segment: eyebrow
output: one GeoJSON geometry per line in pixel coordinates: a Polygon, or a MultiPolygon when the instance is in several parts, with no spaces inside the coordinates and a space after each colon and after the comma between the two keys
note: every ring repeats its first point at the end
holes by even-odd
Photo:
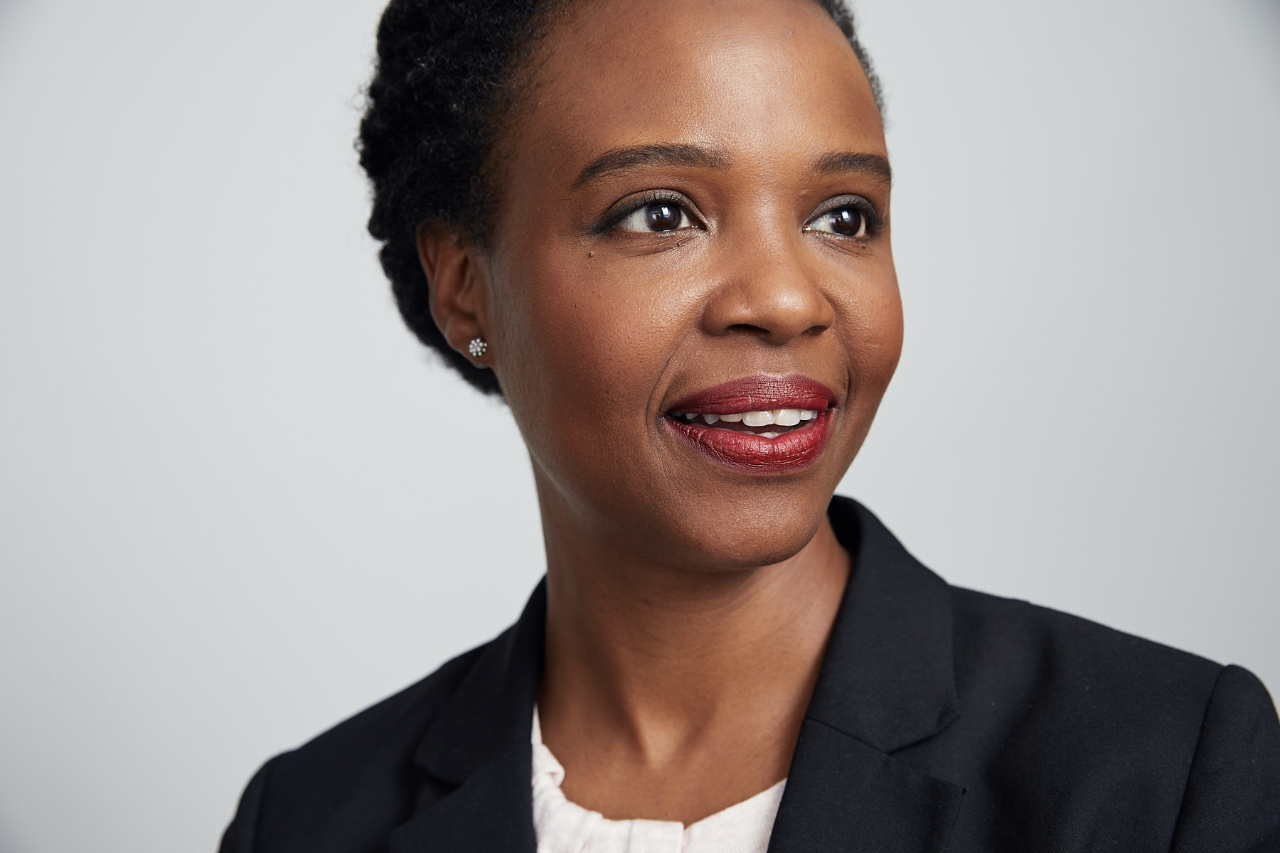
{"type": "Polygon", "coordinates": [[[730,164],[730,157],[722,151],[697,145],[668,143],[635,146],[611,150],[592,161],[580,172],[573,185],[575,190],[613,173],[644,166],[663,166],[723,168],[730,164]]]}
{"type": "Polygon", "coordinates": [[[892,184],[892,171],[887,158],[876,154],[836,152],[823,155],[816,161],[814,171],[820,174],[854,173],[868,174],[881,180],[888,184],[892,184]]]}
{"type": "MultiPolygon", "coordinates": [[[[729,155],[716,149],[691,144],[669,143],[657,143],[616,149],[606,152],[583,168],[573,183],[573,189],[577,190],[610,174],[645,166],[676,166],[681,167],[726,168],[731,162],[729,155]]],[[[877,154],[845,152],[833,152],[821,156],[815,162],[814,171],[819,174],[855,173],[872,175],[888,184],[892,184],[892,169],[887,159],[877,154]]]]}

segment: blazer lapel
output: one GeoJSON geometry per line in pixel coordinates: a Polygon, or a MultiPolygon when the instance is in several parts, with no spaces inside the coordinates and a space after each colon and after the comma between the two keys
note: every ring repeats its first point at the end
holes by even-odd
{"type": "Polygon", "coordinates": [[[531,722],[542,670],[546,602],[545,581],[537,586],[517,623],[485,648],[460,686],[440,710],[415,753],[415,765],[426,774],[420,805],[411,819],[391,833],[390,853],[535,853],[536,841],[533,826],[531,784],[532,769],[531,722]]]}
{"type": "Polygon", "coordinates": [[[921,853],[944,850],[959,809],[963,792],[958,786],[917,772],[903,762],[809,718],[803,724],[793,764],[768,847],[769,853],[851,853],[921,853]]]}
{"type": "Polygon", "coordinates": [[[511,745],[470,775],[459,788],[437,802],[423,808],[408,822],[391,833],[390,853],[532,853],[536,850],[531,801],[531,748],[529,743],[511,745]]]}
{"type": "Polygon", "coordinates": [[[952,623],[949,587],[939,578],[913,559],[869,511],[852,501],[836,497],[829,512],[840,541],[854,557],[854,567],[801,732],[769,846],[769,853],[860,851],[919,853],[943,850],[959,811],[964,791],[959,785],[924,774],[893,753],[942,731],[959,714],[952,655],[952,623]]]}
{"type": "MultiPolygon", "coordinates": [[[[800,735],[768,849],[770,853],[836,853],[858,851],[881,853],[924,853],[943,850],[959,811],[964,790],[952,781],[931,777],[894,754],[943,730],[958,714],[953,666],[950,592],[946,584],[911,557],[871,513],[851,500],[836,497],[829,510],[838,538],[854,557],[854,566],[800,735]]],[[[481,652],[473,668],[427,730],[414,759],[424,776],[419,809],[391,835],[390,853],[536,853],[532,815],[530,726],[541,674],[545,625],[545,584],[538,585],[518,622],[481,652]]]]}

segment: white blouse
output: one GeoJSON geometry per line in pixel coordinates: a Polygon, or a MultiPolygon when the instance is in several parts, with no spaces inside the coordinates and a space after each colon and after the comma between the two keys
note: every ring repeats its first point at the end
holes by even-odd
{"type": "Polygon", "coordinates": [[[535,706],[532,729],[532,775],[533,811],[538,853],[765,853],[786,780],[756,795],[686,827],[681,822],[649,820],[613,820],[568,801],[561,789],[565,770],[542,740],[539,717],[535,706]]]}

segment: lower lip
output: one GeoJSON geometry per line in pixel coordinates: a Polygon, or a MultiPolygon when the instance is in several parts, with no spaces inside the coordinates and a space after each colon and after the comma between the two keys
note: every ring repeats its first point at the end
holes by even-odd
{"type": "Polygon", "coordinates": [[[816,460],[825,447],[829,431],[833,409],[828,408],[807,424],[771,439],[748,433],[666,418],[667,423],[682,438],[711,459],[732,468],[758,474],[790,472],[806,467],[816,460]]]}

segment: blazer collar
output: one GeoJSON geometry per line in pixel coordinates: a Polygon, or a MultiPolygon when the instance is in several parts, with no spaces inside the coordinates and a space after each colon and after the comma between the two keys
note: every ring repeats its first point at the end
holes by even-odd
{"type": "MultiPolygon", "coordinates": [[[[798,743],[769,852],[867,849],[917,851],[941,849],[958,810],[962,791],[957,785],[921,774],[889,754],[940,732],[958,715],[952,653],[950,588],[911,556],[873,515],[853,500],[836,496],[828,511],[838,539],[854,557],[851,578],[843,598],[798,743]]],[[[479,851],[493,850],[533,852],[530,725],[542,671],[546,602],[545,581],[537,586],[518,622],[481,651],[473,667],[436,717],[415,753],[415,763],[436,779],[459,788],[437,802],[425,805],[393,834],[391,850],[479,851]]]]}
{"type": "Polygon", "coordinates": [[[946,849],[965,792],[959,785],[933,777],[891,754],[938,733],[959,715],[952,652],[952,616],[949,586],[915,560],[868,510],[848,498],[835,497],[828,511],[840,542],[854,557],[854,566],[801,731],[768,848],[769,853],[860,851],[929,853],[946,849]]]}
{"type": "Polygon", "coordinates": [[[913,558],[871,512],[851,499],[835,496],[828,511],[838,539],[854,558],[854,568],[837,616],[807,716],[887,754],[938,733],[957,716],[958,700],[954,674],[952,612],[949,586],[944,581],[913,558]]]}
{"type": "Polygon", "coordinates": [[[532,754],[530,738],[533,709],[542,674],[546,603],[545,580],[537,585],[517,623],[483,648],[467,676],[441,708],[414,755],[415,765],[456,790],[438,800],[425,796],[411,819],[391,833],[390,853],[417,853],[428,850],[438,853],[476,853],[481,850],[508,853],[534,853],[536,848],[531,801],[532,754]]]}
{"type": "Polygon", "coordinates": [[[542,676],[546,611],[545,578],[537,585],[517,622],[483,649],[471,670],[441,710],[416,751],[415,761],[434,776],[449,783],[460,784],[512,744],[530,745],[532,714],[542,676]]]}

